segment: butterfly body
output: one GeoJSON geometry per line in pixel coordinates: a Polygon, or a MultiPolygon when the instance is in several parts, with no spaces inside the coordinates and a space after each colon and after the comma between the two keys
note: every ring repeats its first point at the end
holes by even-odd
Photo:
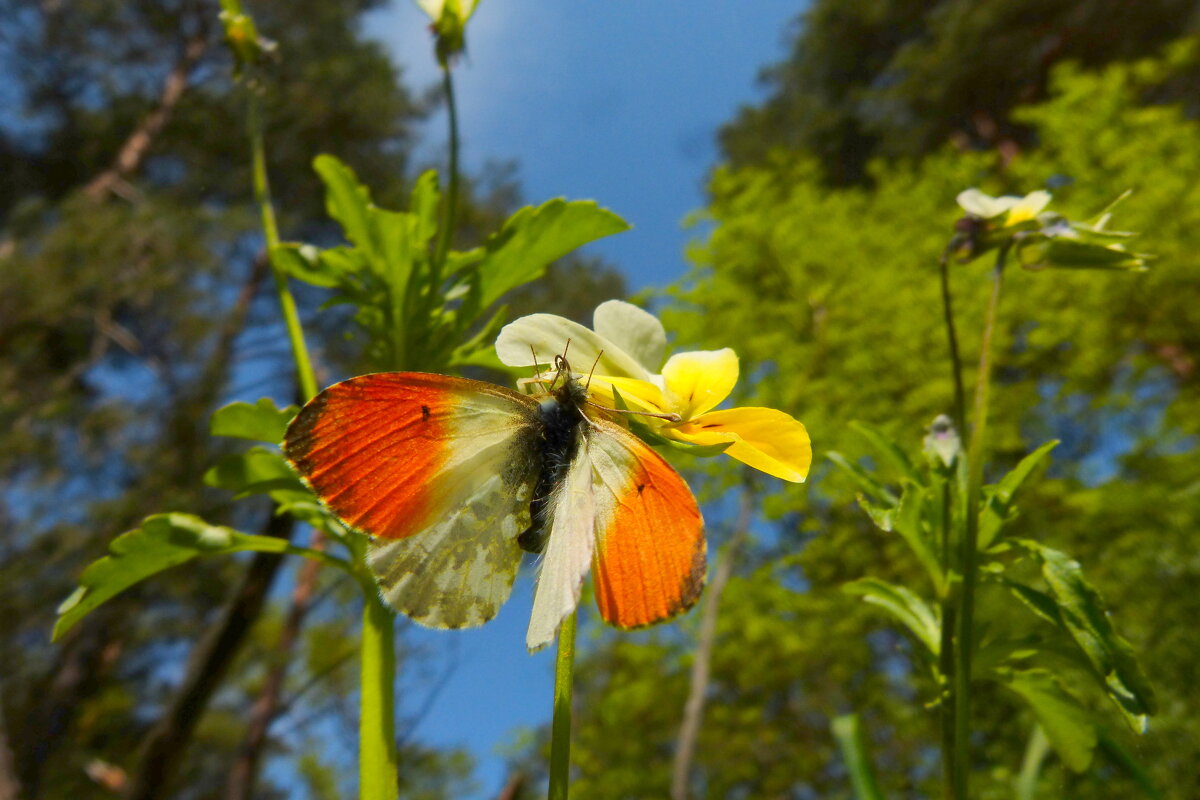
{"type": "Polygon", "coordinates": [[[596,576],[597,602],[606,621],[625,628],[658,622],[691,606],[704,584],[705,552],[699,508],[683,481],[660,456],[614,421],[587,414],[587,390],[564,368],[551,384],[558,388],[539,400],[488,383],[425,373],[382,373],[360,376],[328,388],[307,404],[290,426],[284,441],[285,455],[322,502],[349,527],[374,537],[367,560],[388,603],[425,626],[447,628],[478,626],[493,617],[510,593],[524,550],[542,554],[527,644],[532,651],[552,641],[562,619],[576,607],[584,575],[591,566],[596,576]]]}

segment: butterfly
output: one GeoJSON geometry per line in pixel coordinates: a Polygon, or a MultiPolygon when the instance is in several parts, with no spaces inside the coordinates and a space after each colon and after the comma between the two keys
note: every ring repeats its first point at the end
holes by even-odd
{"type": "Polygon", "coordinates": [[[373,537],[367,559],[387,603],[419,623],[434,628],[476,627],[493,618],[510,594],[524,551],[541,554],[527,644],[532,652],[552,642],[563,619],[576,609],[587,570],[593,569],[596,601],[603,620],[620,628],[635,628],[659,622],[691,607],[699,597],[705,580],[706,550],[701,513],[687,484],[661,456],[589,401],[586,387],[572,374],[565,356],[556,356],[554,379],[537,378],[549,391],[535,397],[477,380],[414,372],[367,374],[330,386],[305,405],[287,429],[282,448],[289,462],[321,501],[345,526],[373,537]]]}

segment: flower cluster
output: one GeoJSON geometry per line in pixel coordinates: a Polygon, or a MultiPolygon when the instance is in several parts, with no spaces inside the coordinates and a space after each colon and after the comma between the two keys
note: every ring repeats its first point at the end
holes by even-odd
{"type": "Polygon", "coordinates": [[[629,415],[639,432],[648,432],[652,442],[680,444],[698,454],[722,452],[754,468],[787,481],[804,482],[813,458],[808,434],[801,423],[782,411],[758,407],[716,409],[733,391],[739,376],[739,359],[732,349],[680,352],[664,361],[667,343],[664,328],[654,316],[629,303],[613,300],[601,304],[594,312],[593,330],[552,314],[535,314],[520,318],[502,329],[495,346],[500,361],[513,367],[531,367],[535,360],[544,364],[569,341],[573,366],[589,371],[579,376],[589,382],[590,398],[596,405],[645,413],[629,415]]]}

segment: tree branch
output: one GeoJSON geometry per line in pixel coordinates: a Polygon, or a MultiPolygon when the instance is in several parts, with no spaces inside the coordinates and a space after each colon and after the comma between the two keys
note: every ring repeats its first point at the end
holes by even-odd
{"type": "MultiPolygon", "coordinates": [[[[282,561],[281,554],[257,553],[218,622],[210,628],[192,653],[186,674],[177,692],[162,716],[143,740],[136,766],[130,777],[129,800],[154,800],[165,796],[168,782],[183,760],[182,755],[201,716],[232,663],[253,624],[260,616],[267,594],[282,561]]],[[[264,534],[289,539],[295,522],[290,516],[277,516],[272,509],[264,534]]]]}
{"type": "Polygon", "coordinates": [[[712,656],[720,598],[731,575],[742,544],[747,537],[754,492],[748,483],[743,487],[736,529],[719,560],[707,590],[700,623],[698,642],[691,671],[689,693],[684,709],[672,771],[671,800],[685,800],[688,796],[688,784],[709,685],[712,656]]]}
{"type": "MultiPolygon", "coordinates": [[[[305,560],[298,573],[290,607],[272,657],[272,663],[259,696],[251,710],[247,730],[228,778],[226,796],[227,800],[251,800],[270,726],[280,711],[280,699],[292,653],[299,638],[304,621],[311,608],[318,575],[321,564],[314,560],[305,560]]],[[[311,549],[323,550],[325,545],[324,537],[315,534],[311,549]]]]}
{"type": "Polygon", "coordinates": [[[193,68],[208,47],[207,26],[201,26],[200,31],[187,39],[180,57],[175,62],[165,78],[158,101],[153,110],[142,119],[122,144],[111,166],[92,179],[82,191],[92,201],[100,201],[111,193],[130,198],[130,188],[124,180],[139,169],[154,140],[170,120],[188,85],[193,68]]]}

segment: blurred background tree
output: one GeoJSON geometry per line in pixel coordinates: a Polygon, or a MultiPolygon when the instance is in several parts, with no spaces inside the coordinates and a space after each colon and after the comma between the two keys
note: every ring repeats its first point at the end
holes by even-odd
{"type": "MultiPolygon", "coordinates": [[[[1197,565],[1188,542],[1198,521],[1200,312],[1195,304],[1200,130],[1194,117],[1197,40],[1170,42],[1194,16],[1194,4],[1141,5],[1122,35],[1112,26],[1134,9],[1103,3],[1035,4],[1007,4],[816,3],[799,20],[792,59],[765,72],[774,93],[762,106],[746,109],[721,133],[727,160],[711,176],[708,238],[694,249],[695,270],[670,297],[665,319],[680,348],[734,346],[755,372],[744,376],[737,404],[785,408],[807,423],[817,451],[870,452],[847,422],[870,421],[917,452],[927,422],[951,409],[953,390],[939,295],[937,259],[954,230],[956,193],[975,184],[996,195],[1050,187],[1060,205],[1080,218],[1095,214],[1126,187],[1134,194],[1115,216],[1116,228],[1146,231],[1139,244],[1161,255],[1147,274],[1012,271],[1003,307],[992,416],[995,476],[1050,437],[1063,439],[1048,473],[1023,496],[1019,532],[1077,556],[1110,602],[1116,625],[1127,631],[1163,701],[1146,737],[1134,737],[1110,709],[1097,760],[1086,774],[1073,774],[1051,756],[1046,762],[1037,797],[1132,797],[1142,793],[1125,760],[1132,756],[1165,798],[1196,794],[1197,700],[1190,688],[1197,641],[1180,621],[1193,615],[1197,565]]],[[[580,668],[576,796],[662,797],[667,793],[694,659],[711,658],[705,712],[692,763],[691,793],[703,797],[850,797],[849,780],[829,728],[832,716],[861,713],[885,797],[940,795],[936,713],[919,705],[934,689],[914,667],[907,639],[872,608],[839,590],[842,583],[870,573],[907,585],[920,580],[920,569],[896,538],[875,530],[853,501],[855,487],[825,464],[803,489],[765,483],[754,495],[751,546],[743,545],[720,603],[712,653],[696,652],[700,614],[639,637],[601,635],[580,668]]],[[[975,797],[1011,797],[1034,722],[1015,700],[991,690],[976,702],[975,797]]],[[[965,363],[977,361],[988,269],[974,264],[951,268],[965,363]]],[[[731,471],[718,464],[708,481],[706,516],[715,543],[734,535],[731,471]]]]}
{"type": "MultiPolygon", "coordinates": [[[[229,767],[244,747],[246,711],[258,698],[294,601],[289,590],[270,594],[282,566],[276,557],[205,562],[144,594],[134,589],[53,648],[47,638],[56,600],[69,594],[82,566],[101,555],[115,536],[158,508],[188,509],[215,521],[290,535],[265,505],[231,503],[201,481],[222,446],[208,436],[209,413],[232,398],[272,395],[285,404],[294,398],[291,359],[267,276],[251,189],[244,92],[233,83],[215,0],[100,0],[88,3],[0,1],[0,67],[8,109],[0,120],[0,524],[0,657],[9,665],[0,688],[0,709],[23,797],[108,797],[128,780],[123,769],[178,694],[182,666],[202,634],[220,631],[231,676],[214,695],[184,710],[199,746],[187,747],[190,727],[175,746],[178,797],[226,797],[229,767]]],[[[335,234],[310,165],[315,154],[333,152],[371,180],[377,201],[396,206],[410,189],[415,127],[439,98],[413,94],[380,44],[364,35],[362,17],[380,1],[303,2],[251,5],[261,31],[278,43],[278,55],[263,73],[267,152],[284,237],[328,242],[335,234]]],[[[351,742],[357,719],[343,701],[354,685],[352,613],[339,613],[354,597],[327,574],[315,584],[298,667],[290,672],[275,733],[253,746],[294,760],[316,796],[343,796],[346,776],[333,772],[315,731],[339,730],[351,742]]],[[[618,273],[606,265],[573,259],[556,266],[535,303],[576,315],[625,289],[618,273]]],[[[512,167],[469,177],[459,239],[476,243],[520,203],[520,190],[512,167]]],[[[471,769],[469,755],[408,742],[402,751],[412,797],[460,797],[471,769]]],[[[321,378],[330,383],[361,364],[361,343],[344,341],[335,319],[315,329],[321,378]]],[[[288,796],[268,779],[253,796],[288,796]]],[[[324,299],[311,292],[300,296],[307,315],[324,299]]],[[[423,654],[404,649],[416,676],[423,654]]],[[[512,306],[534,309],[518,294],[512,306]]]]}

